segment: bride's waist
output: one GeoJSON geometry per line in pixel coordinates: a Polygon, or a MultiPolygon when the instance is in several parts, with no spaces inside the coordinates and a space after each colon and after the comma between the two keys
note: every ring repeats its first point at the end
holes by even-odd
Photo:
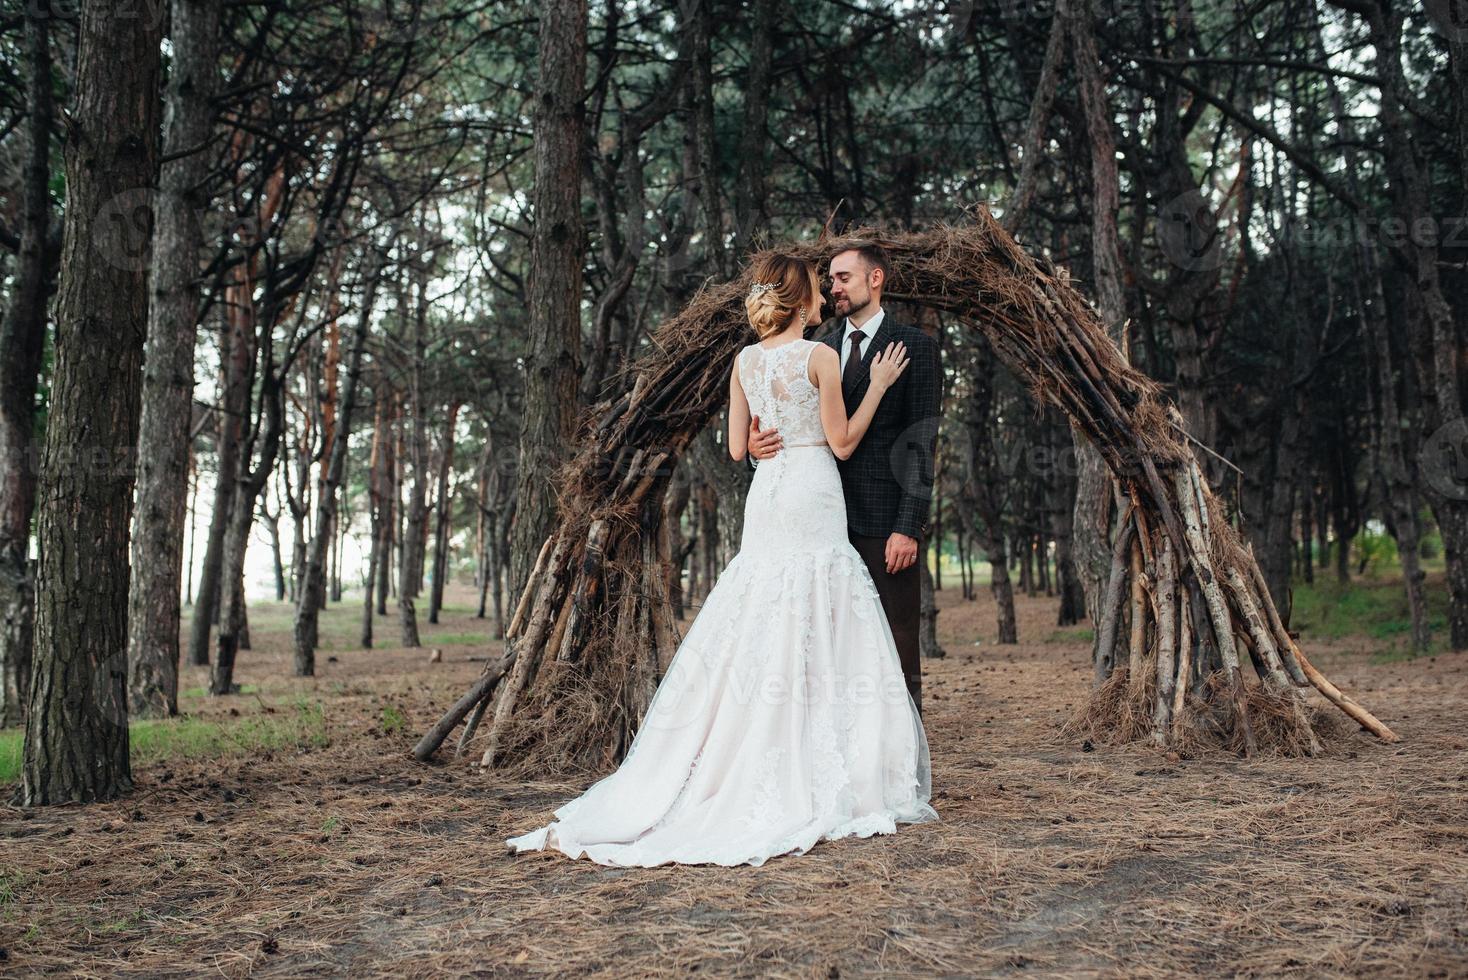
{"type": "Polygon", "coordinates": [[[823,442],[792,445],[786,444],[773,456],[759,462],[755,476],[765,473],[769,479],[783,480],[795,475],[796,479],[819,487],[834,486],[839,490],[840,480],[837,458],[828,443],[823,442]]]}

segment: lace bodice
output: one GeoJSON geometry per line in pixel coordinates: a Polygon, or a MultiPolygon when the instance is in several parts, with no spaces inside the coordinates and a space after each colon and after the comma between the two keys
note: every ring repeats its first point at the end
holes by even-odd
{"type": "Polygon", "coordinates": [[[755,343],[743,349],[738,358],[740,381],[750,406],[751,414],[760,418],[762,429],[778,428],[786,447],[826,444],[826,439],[820,415],[819,391],[809,380],[809,357],[820,342],[801,339],[768,349],[755,343]]]}

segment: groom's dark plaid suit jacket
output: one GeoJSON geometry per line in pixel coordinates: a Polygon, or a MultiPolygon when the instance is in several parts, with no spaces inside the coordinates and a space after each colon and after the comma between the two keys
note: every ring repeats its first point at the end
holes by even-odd
{"type": "MultiPolygon", "coordinates": [[[[895,531],[914,538],[927,535],[938,425],[941,413],[942,381],[937,342],[918,329],[897,323],[888,312],[868,345],[854,379],[842,389],[848,417],[859,407],[870,385],[870,362],[892,341],[904,342],[911,362],[894,386],[885,394],[864,437],[848,460],[838,460],[846,500],[849,531],[860,536],[886,537],[895,531]]],[[[840,353],[847,320],[839,318],[834,328],[819,338],[840,353]]]]}

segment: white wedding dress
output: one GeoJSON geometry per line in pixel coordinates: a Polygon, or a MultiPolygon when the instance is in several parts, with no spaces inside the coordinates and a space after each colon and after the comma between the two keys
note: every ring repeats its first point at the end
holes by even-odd
{"type": "Polygon", "coordinates": [[[804,853],[819,841],[895,832],[897,823],[932,822],[929,745],[916,707],[906,689],[895,643],[871,576],[847,536],[845,504],[835,458],[824,437],[817,390],[808,379],[807,364],[816,342],[799,340],[768,349],[752,344],[740,353],[736,366],[753,414],[782,433],[785,448],[756,468],[746,501],[741,548],[725,568],[672,659],[620,768],[556,810],[554,823],[506,841],[515,852],[552,848],[605,865],[650,867],[667,863],[759,866],[774,855],[804,853]]]}

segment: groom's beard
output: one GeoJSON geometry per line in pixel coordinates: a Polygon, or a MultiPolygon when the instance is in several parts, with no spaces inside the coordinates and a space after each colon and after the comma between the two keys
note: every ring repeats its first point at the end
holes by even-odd
{"type": "Polygon", "coordinates": [[[857,314],[868,307],[871,302],[870,294],[866,299],[858,303],[853,302],[849,297],[843,301],[846,307],[844,311],[840,309],[840,304],[837,305],[837,312],[843,317],[848,318],[857,314]]]}

